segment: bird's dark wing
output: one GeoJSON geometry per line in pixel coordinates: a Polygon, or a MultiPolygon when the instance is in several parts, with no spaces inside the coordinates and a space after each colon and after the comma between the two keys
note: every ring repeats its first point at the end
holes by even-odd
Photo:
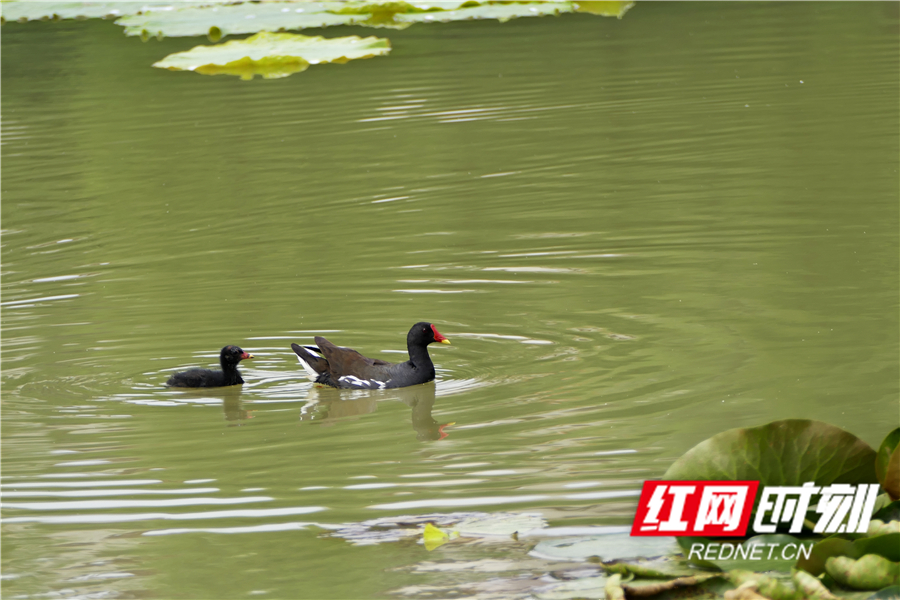
{"type": "Polygon", "coordinates": [[[351,376],[361,379],[383,379],[387,375],[390,368],[395,363],[366,357],[355,350],[336,346],[323,337],[316,337],[315,341],[329,363],[331,375],[336,380],[344,376],[351,376]]]}

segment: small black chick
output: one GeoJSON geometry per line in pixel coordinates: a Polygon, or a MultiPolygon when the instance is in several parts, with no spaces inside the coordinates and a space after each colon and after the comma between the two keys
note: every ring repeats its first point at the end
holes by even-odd
{"type": "Polygon", "coordinates": [[[220,357],[221,371],[217,371],[205,369],[193,369],[172,375],[166,383],[167,386],[176,387],[199,388],[231,386],[244,383],[237,368],[238,363],[244,359],[253,359],[253,355],[245,352],[238,346],[228,345],[221,350],[220,357]]]}

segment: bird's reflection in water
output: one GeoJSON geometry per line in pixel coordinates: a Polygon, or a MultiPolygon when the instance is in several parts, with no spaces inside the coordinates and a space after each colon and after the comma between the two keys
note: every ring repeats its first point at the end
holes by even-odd
{"type": "Polygon", "coordinates": [[[324,425],[333,425],[343,419],[376,412],[378,401],[389,400],[399,400],[412,409],[412,425],[419,441],[437,441],[445,438],[449,434],[443,429],[453,423],[438,423],[431,415],[435,400],[435,384],[432,382],[410,387],[386,390],[342,390],[324,387],[312,387],[307,397],[307,402],[301,410],[300,421],[316,421],[324,425]]]}
{"type": "Polygon", "coordinates": [[[252,411],[243,409],[241,398],[242,391],[241,386],[234,386],[225,392],[222,397],[223,401],[223,408],[226,421],[229,421],[229,426],[241,426],[247,420],[253,418],[252,411]]]}
{"type": "MultiPolygon", "coordinates": [[[[202,389],[180,388],[178,390],[181,394],[195,398],[198,402],[216,399],[221,400],[225,419],[230,427],[243,425],[246,420],[253,418],[252,411],[243,409],[241,398],[242,390],[242,386],[236,385],[227,387],[202,389]]],[[[206,404],[211,404],[211,402],[203,402],[206,404]]]]}

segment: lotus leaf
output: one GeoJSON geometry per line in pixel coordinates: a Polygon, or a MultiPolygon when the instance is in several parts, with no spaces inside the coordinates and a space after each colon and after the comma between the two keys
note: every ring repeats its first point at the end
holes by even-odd
{"type": "Polygon", "coordinates": [[[735,585],[751,587],[759,590],[759,594],[767,598],[774,600],[793,600],[797,597],[797,593],[793,586],[776,578],[749,571],[741,570],[729,571],[728,576],[735,585]]]}
{"type": "Polygon", "coordinates": [[[828,574],[836,581],[844,586],[862,590],[878,590],[888,586],[900,583],[900,564],[874,554],[868,554],[858,559],[843,556],[827,558],[825,567],[828,574]]]}
{"type": "Polygon", "coordinates": [[[61,19],[94,18],[119,17],[155,9],[171,9],[171,5],[176,3],[180,6],[206,6],[227,1],[228,0],[204,0],[149,3],[141,2],[40,2],[32,0],[1,2],[2,16],[5,21],[19,21],[61,19]]]}
{"type": "Polygon", "coordinates": [[[900,445],[893,450],[886,468],[885,479],[882,485],[892,500],[900,499],[900,445]]]}
{"type": "Polygon", "coordinates": [[[577,11],[603,16],[618,17],[620,20],[628,10],[634,6],[634,2],[628,1],[581,0],[575,2],[577,11]]]}
{"type": "Polygon", "coordinates": [[[900,596],[900,586],[895,585],[883,589],[868,597],[867,600],[897,600],[900,596]]]}
{"type": "Polygon", "coordinates": [[[895,562],[900,562],[900,533],[889,533],[885,534],[862,538],[853,542],[854,546],[858,552],[857,556],[861,556],[865,554],[876,554],[895,562]]]}
{"type": "Polygon", "coordinates": [[[875,453],[870,446],[855,436],[839,428],[822,422],[807,420],[783,420],[752,428],[732,429],[714,436],[695,446],[675,462],[666,472],[663,480],[760,480],[760,486],[796,486],[811,481],[823,486],[835,483],[877,483],[874,467],[875,453]]]}
{"type": "Polygon", "coordinates": [[[170,55],[152,66],[166,69],[194,71],[205,74],[229,74],[238,75],[245,79],[251,79],[258,73],[265,78],[278,78],[305,70],[309,65],[331,62],[343,63],[355,58],[367,58],[388,53],[390,49],[388,40],[374,37],[362,38],[355,36],[328,39],[320,37],[262,32],[244,40],[237,40],[214,46],[198,46],[188,51],[170,55]]]}
{"type": "Polygon", "coordinates": [[[340,2],[274,2],[258,3],[249,2],[241,4],[204,8],[184,7],[166,11],[151,11],[138,15],[128,15],[115,22],[124,27],[126,35],[133,36],[181,37],[209,35],[214,41],[223,36],[271,31],[283,31],[357,23],[369,15],[337,14],[325,11],[342,6],[340,2]]]}
{"type": "Polygon", "coordinates": [[[900,533],[900,521],[896,520],[885,522],[878,519],[873,519],[870,523],[867,533],[870,536],[877,536],[892,533],[900,533]]]}
{"type": "Polygon", "coordinates": [[[884,484],[887,473],[888,465],[892,454],[900,444],[900,426],[889,433],[885,438],[877,451],[876,464],[876,471],[879,481],[884,484]]]}
{"type": "Polygon", "coordinates": [[[900,561],[900,533],[890,533],[882,535],[862,538],[852,541],[837,536],[833,536],[814,544],[809,558],[802,558],[798,560],[797,567],[817,576],[826,571],[825,566],[828,559],[842,556],[857,559],[869,554],[878,555],[890,561],[896,562],[900,561]]]}
{"type": "Polygon", "coordinates": [[[792,573],[792,578],[795,585],[802,593],[804,598],[808,598],[822,600],[836,600],[836,598],[824,585],[819,579],[802,570],[794,570],[792,573]]]}
{"type": "Polygon", "coordinates": [[[671,538],[639,537],[630,537],[627,533],[618,535],[611,535],[549,540],[538,543],[530,553],[534,557],[551,560],[574,561],[583,561],[593,556],[597,556],[607,560],[645,556],[660,556],[674,552],[675,548],[671,538]]]}
{"type": "Polygon", "coordinates": [[[873,514],[873,519],[878,519],[884,522],[900,520],[900,500],[896,501],[890,502],[879,509],[873,514]]]}
{"type": "Polygon", "coordinates": [[[686,587],[693,587],[701,584],[713,578],[722,576],[719,574],[701,574],[689,576],[680,577],[667,581],[654,581],[650,582],[644,581],[631,581],[627,583],[623,583],[622,587],[628,597],[639,597],[656,595],[668,591],[686,587]]]}
{"type": "Polygon", "coordinates": [[[608,578],[604,588],[605,596],[608,600],[625,600],[626,596],[624,590],[621,585],[622,576],[619,574],[615,574],[608,578]]]}

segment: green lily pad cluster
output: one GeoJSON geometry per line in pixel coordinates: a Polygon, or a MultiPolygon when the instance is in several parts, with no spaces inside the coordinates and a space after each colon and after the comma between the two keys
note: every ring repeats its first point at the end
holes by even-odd
{"type": "MultiPolygon", "coordinates": [[[[700,538],[638,537],[614,531],[601,534],[555,534],[540,515],[511,513],[441,513],[381,518],[361,523],[329,527],[331,536],[356,544],[414,541],[430,552],[445,547],[457,549],[489,541],[493,548],[504,541],[509,554],[528,553],[506,565],[501,562],[463,563],[456,570],[465,570],[476,564],[487,569],[513,570],[515,564],[525,571],[508,577],[430,589],[428,593],[487,598],[499,590],[513,589],[541,600],[566,600],[576,598],[681,598],[722,597],[732,600],[868,599],[900,598],[900,502],[890,492],[880,495],[867,533],[840,533],[826,537],[812,532],[812,523],[800,534],[773,533],[715,542],[768,549],[763,560],[741,559],[690,560],[690,544],[711,542],[700,538]],[[792,548],[792,555],[786,558],[783,549],[792,548]]],[[[804,419],[772,422],[761,427],[729,430],[700,443],[675,462],[663,478],[669,480],[759,480],[761,485],[798,485],[811,480],[822,486],[832,483],[879,483],[885,490],[892,478],[890,462],[900,442],[900,428],[890,433],[877,452],[854,435],[828,424],[804,419]]],[[[420,564],[421,570],[455,570],[450,562],[420,564]]],[[[747,557],[754,553],[745,550],[731,555],[747,557]]]]}
{"type": "Polygon", "coordinates": [[[84,18],[116,18],[128,36],[138,36],[145,41],[153,37],[207,36],[210,41],[219,42],[224,36],[254,34],[249,38],[214,46],[198,46],[189,51],[172,54],[152,66],[173,70],[186,70],[208,75],[227,74],[251,80],[256,74],[272,80],[303,71],[311,64],[336,63],[388,54],[390,41],[382,38],[341,37],[330,39],[287,34],[287,31],[348,25],[395,29],[403,29],[417,23],[431,23],[494,18],[501,22],[520,17],[535,17],[577,12],[621,18],[634,3],[629,1],[541,1],[505,2],[466,0],[442,0],[438,2],[391,0],[308,1],[296,0],[254,2],[235,2],[224,0],[176,0],[172,2],[36,2],[32,0],[9,0],[0,3],[0,22],[84,18]]]}
{"type": "MultiPolygon", "coordinates": [[[[884,492],[876,502],[876,510],[867,533],[839,533],[823,538],[813,532],[812,514],[805,522],[804,531],[795,536],[781,533],[726,541],[734,545],[773,544],[776,549],[792,544],[806,548],[795,560],[784,559],[781,552],[774,552],[775,560],[752,561],[691,559],[692,563],[706,569],[727,572],[731,582],[743,589],[738,597],[791,598],[826,598],[856,590],[884,590],[900,584],[900,503],[895,485],[900,475],[900,427],[889,433],[877,452],[857,437],[837,427],[816,421],[789,420],[770,423],[761,427],[729,430],[698,444],[675,462],[663,476],[664,480],[760,480],[760,486],[799,486],[810,480],[820,485],[879,483],[884,492]],[[792,572],[791,578],[773,574],[792,572]],[[771,572],[766,577],[754,572],[771,572]]],[[[678,542],[688,557],[691,545],[712,543],[710,539],[679,537],[678,542]]]]}

